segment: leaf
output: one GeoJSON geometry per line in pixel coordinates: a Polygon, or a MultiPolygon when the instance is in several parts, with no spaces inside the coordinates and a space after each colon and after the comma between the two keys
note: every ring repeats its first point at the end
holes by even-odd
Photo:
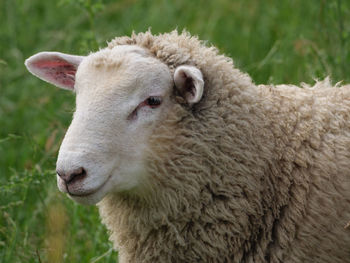
{"type": "Polygon", "coordinates": [[[7,66],[8,64],[5,60],[1,59],[0,60],[0,65],[4,65],[7,66]]]}
{"type": "Polygon", "coordinates": [[[52,147],[54,144],[55,140],[57,136],[58,129],[55,129],[51,134],[47,140],[45,146],[45,151],[48,152],[52,149],[52,147]]]}

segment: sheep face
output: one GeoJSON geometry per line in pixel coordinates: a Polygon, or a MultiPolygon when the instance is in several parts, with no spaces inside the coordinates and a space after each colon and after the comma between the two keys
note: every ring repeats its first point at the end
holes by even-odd
{"type": "Polygon", "coordinates": [[[103,50],[81,59],[75,74],[74,87],[76,94],[76,110],[71,124],[66,134],[59,151],[57,163],[57,182],[60,190],[67,193],[73,199],[81,203],[93,204],[99,201],[110,191],[127,191],[141,184],[145,176],[143,160],[145,150],[147,146],[147,137],[157,126],[166,113],[167,109],[171,108],[170,95],[173,85],[172,77],[167,66],[149,55],[146,51],[140,48],[129,46],[122,46],[109,50],[103,50]]]}
{"type": "Polygon", "coordinates": [[[57,179],[59,189],[64,192],[68,192],[70,197],[81,203],[96,203],[110,191],[127,191],[142,184],[146,176],[143,162],[145,149],[147,148],[147,138],[164,116],[167,109],[171,108],[169,95],[172,87],[172,78],[168,67],[157,60],[149,56],[143,50],[133,47],[120,47],[113,50],[104,50],[90,56],[83,60],[76,74],[75,90],[76,94],[76,110],[71,124],[62,143],[57,160],[57,179]],[[73,173],[78,173],[70,184],[62,178],[62,174],[73,173]]]}
{"type": "Polygon", "coordinates": [[[148,145],[148,139],[153,131],[160,125],[174,105],[172,97],[174,84],[190,105],[201,99],[203,88],[203,82],[201,72],[196,68],[189,66],[181,66],[175,70],[174,78],[166,65],[155,58],[144,49],[136,46],[118,46],[112,49],[106,49],[85,57],[74,56],[55,52],[43,52],[33,56],[26,61],[26,65],[30,72],[42,79],[62,88],[74,90],[76,94],[76,110],[71,124],[66,134],[59,151],[57,163],[57,181],[59,189],[77,202],[85,204],[94,204],[100,201],[107,193],[114,192],[130,191],[134,189],[141,189],[147,185],[147,175],[145,162],[148,145]]]}

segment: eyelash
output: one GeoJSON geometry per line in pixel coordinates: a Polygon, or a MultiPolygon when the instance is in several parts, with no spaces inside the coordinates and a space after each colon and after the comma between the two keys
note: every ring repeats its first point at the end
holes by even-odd
{"type": "Polygon", "coordinates": [[[152,107],[150,108],[155,108],[161,105],[161,101],[162,102],[160,97],[153,96],[148,98],[144,101],[145,105],[152,107]]]}

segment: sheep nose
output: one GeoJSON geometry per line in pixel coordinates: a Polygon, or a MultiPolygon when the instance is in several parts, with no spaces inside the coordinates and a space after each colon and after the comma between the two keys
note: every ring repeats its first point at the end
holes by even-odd
{"type": "Polygon", "coordinates": [[[63,180],[64,180],[66,184],[70,184],[75,182],[79,180],[84,178],[86,175],[87,174],[86,171],[83,167],[80,167],[71,171],[67,171],[57,170],[56,172],[59,177],[63,180]]]}

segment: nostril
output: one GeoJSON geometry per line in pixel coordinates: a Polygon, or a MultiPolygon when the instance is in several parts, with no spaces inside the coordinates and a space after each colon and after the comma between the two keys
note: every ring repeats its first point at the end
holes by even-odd
{"type": "Polygon", "coordinates": [[[58,170],[56,170],[56,174],[61,178],[64,179],[64,173],[62,171],[58,170]]]}
{"type": "Polygon", "coordinates": [[[81,167],[77,169],[71,173],[68,177],[66,181],[68,184],[83,178],[86,176],[86,170],[82,167],[81,167]]]}
{"type": "Polygon", "coordinates": [[[57,170],[56,172],[59,177],[63,180],[64,180],[66,184],[69,184],[79,180],[79,179],[83,179],[86,175],[87,174],[85,169],[82,167],[80,167],[76,169],[68,172],[64,172],[60,170],[57,170]]]}

